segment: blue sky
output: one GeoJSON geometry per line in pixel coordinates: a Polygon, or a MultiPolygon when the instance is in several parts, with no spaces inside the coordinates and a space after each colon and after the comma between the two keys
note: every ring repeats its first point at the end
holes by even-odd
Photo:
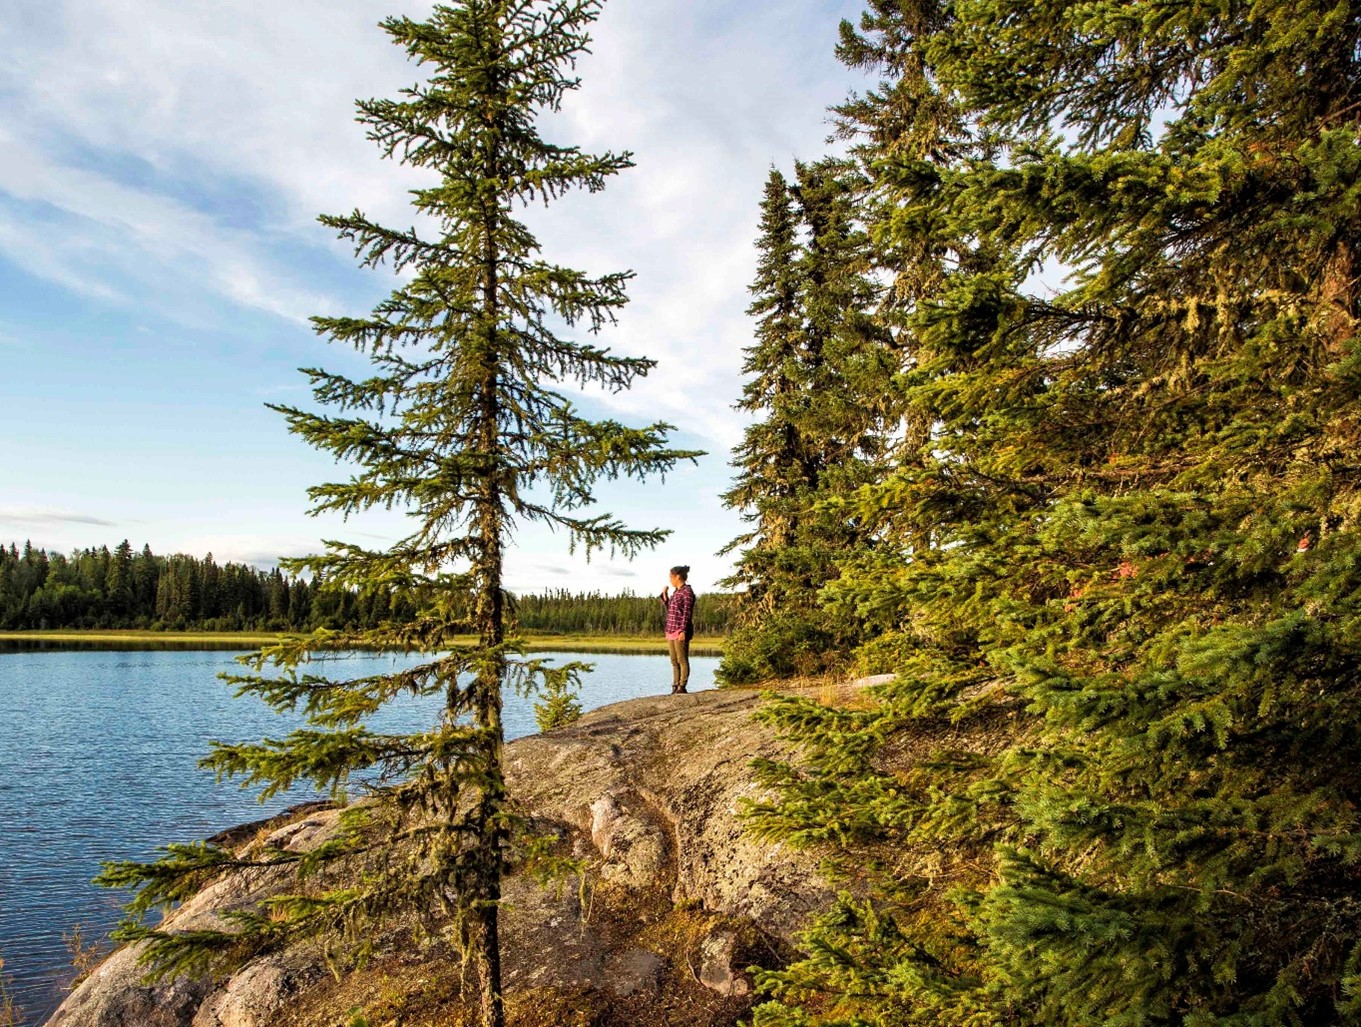
{"type": "MultiPolygon", "coordinates": [[[[363,365],[310,332],[309,314],[363,312],[392,286],[385,274],[356,269],[348,249],[315,221],[316,214],[361,209],[380,220],[409,225],[405,191],[418,181],[411,171],[381,160],[352,118],[355,97],[393,94],[418,75],[375,24],[387,14],[423,15],[430,7],[363,0],[239,0],[203,5],[174,0],[10,0],[0,31],[0,538],[62,550],[121,541],[263,565],[315,549],[323,536],[377,544],[403,531],[399,515],[377,514],[342,522],[307,517],[305,490],[342,470],[289,434],[265,401],[307,402],[300,365],[359,370],[363,365]]],[[[631,393],[588,399],[590,410],[639,423],[661,417],[682,427],[674,441],[711,454],[660,484],[601,485],[599,506],[637,526],[673,529],[662,549],[633,563],[568,557],[564,540],[535,530],[521,533],[506,570],[511,588],[661,589],[669,564],[691,563],[695,585],[704,590],[729,569],[715,554],[742,526],[717,498],[729,483],[728,453],[745,423],[731,407],[740,392],[759,195],[767,170],[826,152],[827,107],[866,83],[834,60],[837,23],[860,12],[858,0],[609,0],[579,71],[584,83],[545,134],[592,149],[633,149],[637,165],[600,194],[577,197],[529,216],[549,259],[594,272],[633,268],[632,303],[603,341],[617,351],[653,357],[659,367],[631,393]]]]}

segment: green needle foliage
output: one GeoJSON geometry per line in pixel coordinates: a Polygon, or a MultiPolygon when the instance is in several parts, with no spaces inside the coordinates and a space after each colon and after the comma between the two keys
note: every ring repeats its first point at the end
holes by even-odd
{"type": "Polygon", "coordinates": [[[758,320],[757,343],[747,349],[743,370],[748,377],[738,409],[767,416],[749,427],[733,456],[741,476],[724,498],[728,506],[740,509],[753,529],[731,542],[724,554],[746,547],[730,584],[746,587],[741,616],[746,619],[769,612],[786,597],[766,557],[789,546],[797,529],[800,497],[815,487],[821,455],[801,437],[797,417],[802,376],[798,224],[791,189],[784,175],[772,168],[762,198],[757,276],[751,287],[754,299],[747,312],[758,320]]]}
{"type": "Polygon", "coordinates": [[[203,765],[270,796],[302,783],[335,792],[358,780],[367,798],[346,810],[338,837],[307,856],[267,849],[249,864],[297,870],[299,890],[229,917],[228,929],[177,934],[143,926],[142,913],[185,899],[215,873],[243,862],[212,846],[172,846],[158,863],[111,865],[101,883],[140,888],[120,937],[149,940],[146,958],[160,972],[218,970],[299,937],[327,938],[339,954],[362,956],[374,922],[413,910],[450,917],[477,976],[483,1024],[503,1023],[497,905],[516,827],[502,772],[502,691],[548,685],[548,717],[557,723],[573,714],[568,684],[582,666],[555,668],[525,656],[502,585],[504,556],[514,524],[539,521],[565,533],[571,547],[631,557],[665,536],[586,511],[597,478],[657,474],[699,454],[667,448],[665,423],[639,428],[585,418],[553,387],[559,383],[622,390],[654,365],[558,334],[565,328],[597,332],[625,302],[626,272],[595,277],[545,261],[515,209],[581,188],[594,192],[631,163],[627,154],[594,155],[541,138],[535,117],[559,108],[601,0],[464,0],[436,8],[428,20],[388,19],[382,28],[431,74],[397,99],[359,102],[360,119],[385,156],[434,173],[434,182],[411,193],[426,230],[385,228],[359,213],[321,219],[353,244],[364,266],[387,264],[407,280],[367,316],[314,318],[317,331],[364,354],[374,367],[367,379],[308,369],[315,397],[331,414],[279,406],[294,433],[359,470],[348,480],[312,487],[313,510],[356,514],[375,507],[406,509],[415,523],[410,534],[385,551],[330,541],[325,554],[290,563],[339,587],[405,597],[416,616],[369,630],[321,633],[257,653],[253,674],[231,680],[278,711],[301,712],[309,724],[284,738],[239,745],[217,744],[203,765]],[[413,669],[348,680],[328,678],[309,653],[353,646],[426,655],[413,669]],[[369,730],[366,719],[403,694],[443,698],[442,716],[421,733],[389,734],[369,730]],[[453,650],[451,638],[471,630],[478,645],[453,650]]]}
{"type": "Polygon", "coordinates": [[[739,614],[741,624],[726,647],[720,675],[731,684],[816,671],[828,665],[857,640],[850,622],[833,623],[817,603],[817,590],[838,575],[837,562],[873,543],[858,517],[825,507],[827,500],[850,494],[881,472],[894,412],[889,385],[897,366],[892,338],[872,313],[882,290],[872,275],[868,237],[856,217],[856,200],[863,181],[850,164],[830,160],[797,166],[794,184],[772,169],[763,194],[758,266],[749,311],[758,320],[757,342],[746,350],[747,383],[737,408],[758,416],[732,454],[737,479],[723,499],[752,526],[722,551],[740,553],[735,573],[723,584],[744,589],[739,614]]]}
{"type": "Polygon", "coordinates": [[[753,824],[769,835],[826,847],[846,877],[845,900],[809,934],[806,959],[765,980],[774,1000],[757,1012],[758,1025],[1010,1024],[1269,1027],[1361,1022],[1361,463],[1356,239],[1361,228],[1361,9],[1349,4],[1194,4],[877,0],[857,29],[843,27],[842,57],[886,71],[884,87],[841,108],[859,117],[875,176],[872,231],[882,259],[920,289],[902,313],[911,356],[903,396],[926,435],[891,474],[858,494],[860,512],[894,543],[844,569],[829,599],[884,632],[862,656],[890,662],[900,676],[865,709],[830,709],[787,698],[766,715],[805,748],[801,762],[762,767],[782,798],[753,809],[753,824]]]}

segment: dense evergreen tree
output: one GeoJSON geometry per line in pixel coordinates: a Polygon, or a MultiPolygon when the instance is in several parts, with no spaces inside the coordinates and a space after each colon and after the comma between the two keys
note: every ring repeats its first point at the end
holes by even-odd
{"type": "Polygon", "coordinates": [[[863,499],[902,546],[892,558],[864,561],[836,584],[836,600],[889,632],[868,652],[901,672],[872,709],[828,709],[788,700],[769,715],[807,747],[802,765],[765,767],[785,798],[757,810],[756,823],[771,834],[835,847],[860,887],[809,938],[809,958],[767,981],[779,999],[758,1014],[759,1024],[1314,1024],[1354,1022],[1361,1014],[1358,848],[1358,517],[1355,237],[1358,229],[1358,11],[1350,6],[1168,7],[1133,1],[1092,6],[988,0],[968,4],[874,3],[859,32],[843,29],[843,57],[874,59],[897,77],[874,96],[842,108],[873,116],[894,96],[913,98],[896,125],[961,120],[980,125],[973,153],[904,138],[886,118],[876,146],[889,214],[878,241],[884,254],[941,253],[967,238],[909,316],[915,356],[906,398],[929,416],[930,440],[863,499]],[[1072,272],[1055,297],[1029,287],[1030,271],[1060,264],[1072,272]]]}
{"type": "Polygon", "coordinates": [[[131,544],[125,539],[116,548],[106,584],[106,604],[113,615],[120,618],[125,618],[131,613],[134,603],[133,559],[131,544]]]}
{"type": "Polygon", "coordinates": [[[143,550],[134,563],[132,575],[134,598],[137,610],[149,609],[154,602],[158,572],[156,561],[148,543],[144,545],[143,550]]]}
{"type": "MultiPolygon", "coordinates": [[[[559,324],[597,331],[625,301],[625,272],[594,277],[546,262],[515,208],[581,188],[596,191],[630,163],[627,155],[595,155],[544,141],[534,121],[578,84],[570,74],[600,0],[466,0],[436,9],[427,22],[389,18],[387,32],[433,74],[398,100],[362,101],[359,114],[385,155],[437,173],[437,182],[414,193],[416,207],[439,232],[433,236],[381,227],[360,213],[326,219],[370,266],[387,260],[413,277],[365,318],[318,317],[318,330],[367,354],[375,376],[361,381],[319,370],[308,371],[318,402],[339,408],[334,416],[280,407],[306,441],[360,466],[354,479],[311,489],[315,510],[354,513],[379,505],[411,508],[414,532],[384,552],[333,542],[324,556],[290,562],[366,596],[396,588],[416,603],[412,622],[321,641],[420,651],[431,658],[416,669],[346,682],[295,671],[307,645],[276,647],[262,656],[283,665],[283,675],[245,678],[241,687],[279,708],[304,707],[313,725],[281,741],[218,746],[206,765],[273,791],[305,779],[326,790],[364,773],[370,801],[349,808],[346,835],[300,864],[303,878],[326,883],[234,919],[234,930],[187,936],[131,925],[123,936],[150,938],[149,958],[163,969],[181,969],[252,953],[296,936],[342,937],[361,951],[367,924],[398,909],[448,910],[477,978],[483,1024],[503,1023],[497,907],[514,824],[502,773],[501,688],[549,681],[552,695],[571,672],[523,658],[523,643],[510,634],[501,564],[512,525],[525,520],[551,524],[582,549],[631,555],[664,537],[586,512],[595,478],[663,472],[691,454],[666,448],[663,423],[640,429],[583,418],[551,385],[564,381],[622,390],[653,365],[555,334],[559,324]],[[366,717],[403,691],[446,696],[445,716],[427,732],[397,737],[373,733],[363,725],[366,717]],[[411,854],[376,867],[364,861],[368,839],[381,828],[411,854]],[[452,637],[471,628],[480,644],[450,651],[452,637]]],[[[110,869],[108,881],[143,885],[131,912],[174,900],[232,854],[206,846],[171,850],[161,864],[110,869]]],[[[272,852],[265,863],[298,863],[298,856],[272,852]]]]}
{"type": "Polygon", "coordinates": [[[771,558],[787,546],[797,531],[801,496],[817,486],[818,455],[810,452],[800,434],[794,408],[802,384],[800,288],[797,266],[801,251],[791,189],[782,173],[772,168],[762,198],[757,274],[750,288],[754,298],[747,312],[757,319],[756,344],[747,348],[743,371],[747,378],[737,409],[762,417],[746,429],[743,440],[734,450],[732,462],[739,475],[724,497],[725,504],[740,511],[752,528],[731,543],[722,553],[741,552],[729,584],[744,588],[743,615],[750,622],[770,613],[784,596],[771,558]]]}
{"type": "Polygon", "coordinates": [[[816,591],[838,575],[837,562],[872,545],[862,518],[825,505],[869,482],[881,469],[894,419],[890,385],[897,361],[891,337],[874,315],[880,291],[871,273],[868,238],[856,217],[856,199],[864,181],[850,164],[831,160],[797,165],[794,185],[772,170],[763,195],[758,265],[750,313],[757,318],[757,343],[748,349],[744,371],[749,377],[738,408],[759,416],[732,455],[738,478],[724,498],[753,525],[723,551],[741,551],[735,573],[725,584],[745,588],[741,625],[726,648],[721,675],[732,683],[818,670],[855,642],[854,626],[831,620],[819,606],[816,591]]]}

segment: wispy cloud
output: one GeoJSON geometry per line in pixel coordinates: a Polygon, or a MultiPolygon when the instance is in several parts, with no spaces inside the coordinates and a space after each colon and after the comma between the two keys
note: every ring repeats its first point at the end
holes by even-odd
{"type": "Polygon", "coordinates": [[[559,565],[538,564],[535,569],[538,573],[556,576],[571,576],[575,571],[570,567],[559,565]]]}
{"type": "Polygon", "coordinates": [[[351,530],[346,533],[355,537],[368,539],[390,545],[397,541],[393,536],[355,530],[351,530]]]}
{"type": "Polygon", "coordinates": [[[73,511],[32,507],[0,507],[0,524],[24,526],[43,526],[66,523],[110,527],[117,526],[117,522],[73,511]]]}
{"type": "Polygon", "coordinates": [[[278,566],[281,557],[277,552],[267,549],[260,550],[249,550],[230,552],[232,553],[213,551],[215,561],[221,563],[232,563],[243,564],[266,570],[272,570],[278,566]]]}
{"type": "MultiPolygon", "coordinates": [[[[165,322],[213,331],[185,332],[177,356],[188,370],[201,366],[188,347],[217,345],[237,360],[247,344],[271,350],[270,372],[289,366],[308,314],[363,310],[390,282],[355,269],[351,252],[315,221],[317,213],[360,209],[394,227],[412,224],[408,190],[427,176],[382,159],[352,119],[354,98],[393,95],[422,76],[375,25],[395,10],[420,18],[430,0],[306,0],[186,4],[178,0],[18,0],[20,16],[0,19],[0,258],[89,301],[93,324],[105,306],[120,320],[154,324],[133,355],[156,361],[165,322]]],[[[591,393],[591,403],[631,422],[670,420],[713,452],[690,484],[690,496],[721,493],[727,477],[726,450],[739,438],[746,420],[730,407],[740,392],[759,197],[767,168],[825,151],[826,108],[859,83],[833,58],[838,19],[857,16],[864,0],[790,0],[750,4],[724,0],[608,0],[579,73],[584,85],[544,127],[549,138],[595,150],[631,150],[637,164],[600,195],[583,194],[526,214],[548,259],[596,273],[628,268],[637,272],[621,322],[596,341],[617,351],[657,359],[658,367],[628,393],[591,393]]],[[[130,512],[184,548],[268,566],[299,537],[273,517],[239,525],[254,538],[190,540],[183,525],[217,523],[228,491],[187,498],[172,480],[157,480],[131,498],[111,491],[70,500],[65,482],[10,498],[130,512]],[[153,496],[176,494],[176,519],[158,521],[153,496]]],[[[667,511],[678,551],[711,552],[736,530],[736,518],[713,505],[700,514],[667,511]]],[[[58,335],[47,309],[27,321],[7,309],[4,335],[41,341],[5,355],[19,361],[58,335]]],[[[597,562],[568,570],[593,588],[636,573],[597,562]]],[[[134,399],[148,429],[178,400],[149,390],[134,399]]],[[[85,351],[78,339],[52,357],[93,366],[107,354],[92,337],[85,351]]],[[[263,377],[240,388],[285,396],[298,388],[281,374],[274,388],[263,377]]],[[[627,521],[663,521],[654,510],[611,507],[627,521]]],[[[54,465],[62,441],[39,455],[54,465]]],[[[85,437],[81,447],[97,453],[102,439],[85,437]]],[[[360,359],[334,350],[319,361],[360,359]]],[[[224,410],[247,399],[223,396],[224,410]]]]}
{"type": "Polygon", "coordinates": [[[310,544],[298,538],[277,542],[263,535],[204,535],[187,536],[174,548],[178,551],[198,556],[211,554],[216,562],[245,564],[264,569],[273,569],[284,559],[304,556],[322,550],[320,542],[310,544]]]}
{"type": "MultiPolygon", "coordinates": [[[[350,258],[313,220],[318,212],[361,209],[400,226],[412,222],[405,192],[421,175],[380,159],[351,119],[354,98],[390,94],[420,76],[374,24],[392,9],[387,0],[337,6],[325,0],[297,0],[287,5],[185,5],[175,0],[58,0],[0,27],[0,142],[0,193],[10,201],[0,251],[34,273],[109,303],[144,304],[153,297],[183,318],[191,315],[181,297],[199,291],[293,321],[342,306],[278,255],[285,238],[350,258]]],[[[633,150],[638,167],[615,180],[605,195],[575,197],[545,214],[531,213],[549,256],[595,271],[634,268],[633,303],[604,341],[619,351],[655,357],[659,368],[629,393],[600,396],[601,402],[634,418],[657,415],[708,438],[721,451],[738,439],[743,421],[731,408],[750,328],[745,317],[760,186],[768,165],[822,152],[826,105],[840,98],[851,80],[830,58],[838,17],[857,14],[860,0],[802,0],[735,6],[723,0],[611,0],[594,30],[593,51],[578,68],[585,84],[545,131],[593,149],[633,150]]],[[[430,3],[405,4],[405,13],[421,16],[430,3]]]]}
{"type": "Polygon", "coordinates": [[[6,217],[0,227],[0,252],[30,272],[87,295],[123,306],[141,306],[159,301],[164,310],[183,315],[192,308],[184,298],[211,295],[302,324],[316,310],[337,306],[334,300],[310,289],[268,255],[267,240],[251,233],[231,229],[173,197],[119,183],[106,175],[64,165],[51,153],[11,136],[0,150],[0,196],[6,217]]]}

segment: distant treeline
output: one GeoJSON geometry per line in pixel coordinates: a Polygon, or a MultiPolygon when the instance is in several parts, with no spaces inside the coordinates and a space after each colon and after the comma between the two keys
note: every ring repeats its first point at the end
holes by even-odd
{"type": "Polygon", "coordinates": [[[389,602],[379,599],[363,600],[351,593],[237,563],[218,564],[210,554],[201,558],[180,554],[161,557],[145,545],[138,554],[126,540],[111,551],[107,546],[74,551],[68,556],[31,547],[0,546],[0,630],[127,628],[214,631],[263,630],[305,630],[320,626],[336,628],[377,622],[393,614],[389,602]]]}
{"type": "MultiPolygon", "coordinates": [[[[338,630],[371,627],[386,621],[408,620],[413,611],[400,595],[357,592],[236,563],[218,564],[210,554],[201,558],[182,554],[158,556],[146,545],[137,553],[126,540],[112,550],[106,546],[77,550],[68,555],[25,546],[0,546],[0,630],[127,629],[219,631],[304,631],[322,627],[338,630]]],[[[661,607],[655,598],[560,592],[520,597],[517,604],[523,628],[529,631],[606,634],[648,634],[662,631],[661,607]]],[[[695,611],[696,631],[702,634],[721,634],[727,631],[730,596],[701,596],[695,611]]]]}
{"type": "MultiPolygon", "coordinates": [[[[606,595],[598,592],[576,593],[560,590],[541,594],[525,595],[517,599],[516,609],[521,627],[527,631],[573,634],[633,635],[656,634],[663,632],[663,609],[656,596],[641,597],[629,592],[619,595],[606,595]]],[[[702,593],[697,596],[693,617],[696,634],[721,636],[729,631],[733,597],[726,593],[702,593]]]]}

